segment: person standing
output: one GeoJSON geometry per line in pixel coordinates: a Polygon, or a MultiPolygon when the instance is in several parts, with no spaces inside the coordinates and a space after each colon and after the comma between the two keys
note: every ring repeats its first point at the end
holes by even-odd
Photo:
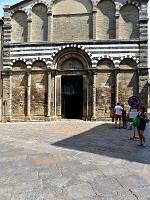
{"type": "Polygon", "coordinates": [[[123,108],[121,107],[119,103],[118,102],[114,109],[115,113],[115,126],[117,129],[117,123],[119,119],[119,128],[121,128],[121,125],[122,113],[123,108]]]}
{"type": "Polygon", "coordinates": [[[144,133],[146,126],[146,122],[148,119],[146,111],[144,106],[142,104],[139,109],[138,117],[140,120],[138,125],[137,128],[140,140],[140,144],[137,146],[141,146],[146,147],[146,143],[144,133]]]}
{"type": "Polygon", "coordinates": [[[123,104],[122,106],[121,104],[122,110],[123,108],[122,113],[122,118],[123,128],[125,128],[126,130],[127,126],[127,120],[126,111],[123,104]]]}

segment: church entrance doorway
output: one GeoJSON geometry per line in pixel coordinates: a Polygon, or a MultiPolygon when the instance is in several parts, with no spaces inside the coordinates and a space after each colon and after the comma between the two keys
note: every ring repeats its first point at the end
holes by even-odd
{"type": "Polygon", "coordinates": [[[82,119],[83,115],[83,77],[81,76],[62,76],[61,85],[62,85],[61,90],[62,88],[62,107],[61,105],[62,111],[62,116],[63,118],[72,119],[82,119]]]}

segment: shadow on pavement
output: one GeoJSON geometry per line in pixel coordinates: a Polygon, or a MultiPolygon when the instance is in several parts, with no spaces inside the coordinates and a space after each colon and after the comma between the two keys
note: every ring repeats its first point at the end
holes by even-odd
{"type": "MultiPolygon", "coordinates": [[[[127,160],[129,161],[142,163],[146,164],[150,164],[150,147],[148,146],[145,148],[137,146],[139,142],[137,141],[128,140],[128,136],[133,134],[133,131],[131,131],[124,129],[116,129],[114,128],[114,124],[110,123],[104,123],[106,124],[99,125],[87,131],[80,134],[76,135],[73,136],[52,144],[53,145],[65,148],[72,149],[80,151],[92,153],[110,157],[127,160]]],[[[146,136],[147,140],[150,140],[150,136],[148,139],[148,135],[149,129],[147,126],[146,132],[146,136]]]]}

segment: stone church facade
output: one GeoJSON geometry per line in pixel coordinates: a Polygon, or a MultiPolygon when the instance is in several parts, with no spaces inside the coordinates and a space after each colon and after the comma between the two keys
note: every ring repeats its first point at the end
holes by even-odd
{"type": "Polygon", "coordinates": [[[118,101],[128,106],[128,98],[133,95],[139,95],[141,103],[147,106],[148,86],[147,45],[147,31],[148,27],[147,6],[148,1],[144,0],[143,1],[137,0],[132,1],[122,0],[36,0],[26,0],[12,6],[8,5],[4,7],[4,18],[0,21],[1,81],[1,121],[55,120],[63,118],[74,118],[86,120],[95,120],[108,119],[112,117],[113,110],[115,105],[118,101]]]}

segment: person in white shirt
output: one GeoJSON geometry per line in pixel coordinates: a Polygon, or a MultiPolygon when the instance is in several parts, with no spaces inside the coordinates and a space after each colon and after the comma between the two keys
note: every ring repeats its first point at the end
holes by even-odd
{"type": "Polygon", "coordinates": [[[115,126],[117,129],[117,123],[119,119],[119,129],[121,127],[122,113],[123,108],[121,106],[118,102],[117,105],[116,105],[114,110],[115,112],[115,126]]]}

